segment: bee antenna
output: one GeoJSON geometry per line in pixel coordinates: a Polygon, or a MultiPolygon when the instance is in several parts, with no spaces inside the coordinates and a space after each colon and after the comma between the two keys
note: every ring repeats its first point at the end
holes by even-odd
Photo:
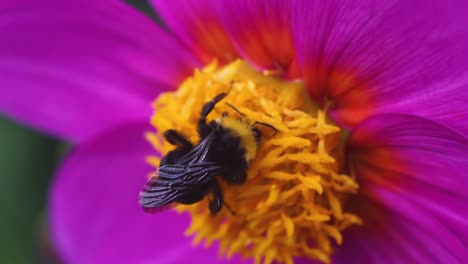
{"type": "Polygon", "coordinates": [[[255,120],[254,125],[260,124],[258,125],[262,125],[268,127],[274,131],[274,134],[271,136],[275,136],[277,134],[278,130],[277,128],[270,124],[258,121],[256,121],[255,120]]]}
{"type": "Polygon", "coordinates": [[[224,103],[227,105],[235,111],[240,115],[244,117],[245,117],[245,114],[243,113],[234,106],[231,104],[227,102],[224,103]]]}
{"type": "Polygon", "coordinates": [[[231,80],[229,84],[229,88],[227,92],[225,93],[228,94],[229,94],[233,87],[235,82],[234,80],[231,80]]]}

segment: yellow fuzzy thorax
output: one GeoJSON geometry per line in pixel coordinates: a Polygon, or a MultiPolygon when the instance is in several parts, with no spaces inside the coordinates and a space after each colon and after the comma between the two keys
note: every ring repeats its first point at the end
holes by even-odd
{"type": "Polygon", "coordinates": [[[246,161],[250,164],[255,157],[257,149],[257,143],[255,140],[254,134],[252,132],[252,124],[247,120],[240,118],[223,117],[217,120],[223,127],[228,128],[232,131],[234,135],[240,138],[242,147],[245,148],[246,154],[245,152],[245,157],[246,161]]]}
{"type": "MultiPolygon", "coordinates": [[[[342,172],[343,148],[342,144],[344,132],[327,117],[325,110],[317,108],[310,100],[301,82],[293,82],[257,72],[245,62],[239,60],[220,68],[215,62],[201,71],[196,70],[193,76],[184,81],[177,91],[161,94],[154,103],[155,113],[150,121],[157,131],[146,136],[157,150],[164,155],[174,147],[162,140],[162,133],[168,129],[175,129],[183,133],[196,145],[199,141],[196,126],[202,106],[220,93],[230,91],[227,97],[222,100],[208,116],[208,121],[217,120],[227,126],[236,128],[237,133],[251,133],[243,140],[254,140],[248,125],[238,125],[239,114],[226,104],[226,102],[236,107],[250,124],[256,121],[266,123],[276,128],[278,132],[274,133],[267,127],[255,126],[262,130],[263,138],[257,148],[256,142],[244,142],[244,146],[250,146],[249,153],[251,160],[247,181],[241,185],[229,185],[220,180],[225,202],[234,210],[234,214],[224,208],[216,215],[210,215],[207,198],[193,205],[178,205],[177,210],[191,213],[192,222],[185,234],[194,236],[195,245],[205,240],[206,247],[219,240],[221,254],[229,258],[234,254],[254,258],[256,263],[294,263],[294,257],[305,257],[328,263],[335,244],[342,244],[342,231],[352,225],[362,223],[359,217],[345,210],[342,205],[352,195],[357,193],[358,185],[354,178],[342,172]],[[227,112],[229,118],[222,118],[223,112],[227,112]]],[[[157,168],[160,157],[150,157],[148,161],[157,168]]]]}

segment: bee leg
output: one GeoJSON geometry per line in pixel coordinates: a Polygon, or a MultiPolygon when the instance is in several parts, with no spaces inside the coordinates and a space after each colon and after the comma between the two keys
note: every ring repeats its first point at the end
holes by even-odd
{"type": "Polygon", "coordinates": [[[216,214],[221,210],[224,203],[223,195],[219,186],[219,185],[216,180],[213,180],[211,187],[211,193],[213,197],[209,197],[209,208],[212,215],[216,214]]]}
{"type": "Polygon", "coordinates": [[[193,148],[193,144],[188,140],[181,134],[175,130],[172,129],[165,131],[164,136],[169,143],[177,147],[173,150],[169,151],[161,160],[159,166],[174,164],[181,159],[190,152],[193,148]]]}
{"type": "Polygon", "coordinates": [[[224,198],[218,183],[214,180],[214,182],[212,186],[211,187],[211,192],[213,196],[214,197],[210,198],[209,203],[210,212],[214,215],[220,211],[223,206],[223,205],[229,210],[232,215],[236,215],[235,211],[229,206],[229,204],[224,201],[224,198]]]}
{"type": "Polygon", "coordinates": [[[228,92],[224,92],[219,94],[209,102],[205,103],[202,109],[201,115],[199,120],[198,123],[198,133],[203,137],[207,135],[208,135],[211,130],[210,126],[206,123],[206,118],[208,115],[214,108],[217,103],[227,96],[228,92]]]}
{"type": "Polygon", "coordinates": [[[181,159],[191,151],[191,148],[179,147],[169,152],[162,158],[160,162],[159,167],[166,165],[169,165],[174,164],[179,160],[181,159]]]}
{"type": "Polygon", "coordinates": [[[164,135],[165,139],[171,144],[176,146],[178,147],[193,148],[193,145],[184,135],[177,131],[173,129],[170,129],[166,131],[165,130],[164,135]]]}
{"type": "Polygon", "coordinates": [[[234,217],[236,215],[236,213],[227,202],[224,202],[224,206],[226,206],[226,207],[234,217]]]}

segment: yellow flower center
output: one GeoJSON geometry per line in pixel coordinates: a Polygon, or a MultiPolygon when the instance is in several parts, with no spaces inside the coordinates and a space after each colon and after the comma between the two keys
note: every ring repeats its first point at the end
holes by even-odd
{"type": "MultiPolygon", "coordinates": [[[[155,113],[150,121],[158,132],[148,134],[148,138],[159,152],[164,155],[175,147],[162,140],[162,132],[175,128],[196,144],[200,141],[196,127],[202,106],[220,93],[229,91],[228,96],[220,102],[208,116],[208,121],[220,117],[225,111],[232,117],[240,114],[227,104],[234,106],[250,120],[266,123],[277,129],[277,133],[267,126],[257,126],[264,133],[255,158],[249,168],[247,181],[240,185],[227,184],[220,180],[225,202],[235,213],[224,207],[216,216],[210,213],[207,198],[193,205],[179,205],[178,210],[191,213],[192,222],[185,234],[194,236],[195,245],[204,240],[206,247],[219,240],[221,254],[231,257],[235,253],[255,259],[256,263],[269,263],[276,262],[293,263],[293,258],[302,256],[328,263],[333,250],[333,245],[342,243],[342,231],[352,225],[361,223],[361,219],[343,208],[344,201],[357,192],[358,186],[355,179],[343,172],[343,144],[344,132],[329,119],[325,109],[318,109],[307,95],[302,82],[282,80],[268,73],[259,73],[245,62],[239,60],[220,68],[215,62],[200,71],[196,70],[193,76],[184,81],[177,91],[161,94],[154,103],[155,113]]],[[[150,157],[149,161],[156,167],[159,163],[159,157],[150,157]]]]}

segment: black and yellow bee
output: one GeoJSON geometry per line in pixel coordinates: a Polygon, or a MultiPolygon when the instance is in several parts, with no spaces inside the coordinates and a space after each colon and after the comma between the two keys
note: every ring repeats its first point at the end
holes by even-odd
{"type": "Polygon", "coordinates": [[[243,184],[247,178],[247,170],[255,157],[258,146],[262,138],[262,133],[255,125],[259,124],[268,126],[275,130],[271,125],[260,122],[251,122],[233,106],[228,104],[240,114],[240,118],[231,118],[226,112],[219,118],[207,123],[206,118],[214,108],[217,103],[227,96],[226,92],[217,95],[214,99],[203,106],[197,128],[200,139],[199,143],[195,145],[179,132],[173,129],[167,130],[164,134],[165,139],[176,148],[163,157],[157,172],[157,177],[150,178],[139,195],[139,202],[145,210],[150,212],[159,211],[166,208],[174,203],[191,204],[198,202],[208,195],[210,212],[216,215],[222,208],[224,203],[223,194],[217,179],[222,178],[229,184],[243,184]]]}

